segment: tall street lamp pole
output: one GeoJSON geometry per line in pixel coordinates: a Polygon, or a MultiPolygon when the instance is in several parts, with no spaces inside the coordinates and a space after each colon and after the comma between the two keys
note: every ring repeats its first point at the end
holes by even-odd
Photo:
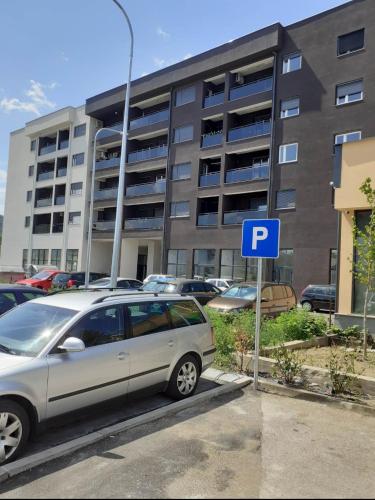
{"type": "Polygon", "coordinates": [[[129,71],[126,86],[126,91],[124,111],[123,131],[119,175],[119,182],[117,202],[115,228],[111,272],[111,280],[110,284],[111,288],[115,288],[117,285],[121,249],[123,214],[123,199],[125,188],[125,167],[127,152],[128,124],[130,93],[132,66],[134,46],[134,34],[130,20],[125,10],[118,0],[112,0],[122,12],[128,25],[131,40],[129,58],[129,71]]]}

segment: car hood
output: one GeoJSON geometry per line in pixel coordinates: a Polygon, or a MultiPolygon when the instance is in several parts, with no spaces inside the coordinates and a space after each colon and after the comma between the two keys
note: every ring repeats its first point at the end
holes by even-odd
{"type": "Polygon", "coordinates": [[[241,308],[250,307],[254,304],[254,301],[245,299],[238,298],[222,297],[218,296],[207,304],[207,306],[212,308],[224,311],[229,311],[233,309],[241,308]]]}
{"type": "Polygon", "coordinates": [[[0,353],[0,376],[2,371],[10,370],[28,362],[29,362],[33,359],[32,358],[21,356],[9,355],[4,353],[0,353]]]}
{"type": "Polygon", "coordinates": [[[33,285],[38,283],[42,280],[36,279],[31,279],[18,280],[16,283],[18,284],[27,285],[33,285]]]}

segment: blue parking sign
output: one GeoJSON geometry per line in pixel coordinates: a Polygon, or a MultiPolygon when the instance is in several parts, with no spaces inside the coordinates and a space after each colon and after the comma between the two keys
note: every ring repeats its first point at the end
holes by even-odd
{"type": "Polygon", "coordinates": [[[253,257],[275,259],[279,257],[280,224],[280,219],[258,219],[256,220],[246,220],[243,222],[242,241],[242,257],[253,257]]]}

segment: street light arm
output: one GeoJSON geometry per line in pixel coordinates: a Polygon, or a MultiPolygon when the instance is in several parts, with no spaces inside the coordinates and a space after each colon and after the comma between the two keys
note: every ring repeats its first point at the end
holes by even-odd
{"type": "Polygon", "coordinates": [[[118,0],[112,0],[117,6],[120,9],[124,16],[128,25],[131,37],[131,47],[130,51],[131,57],[133,56],[134,46],[134,33],[130,19],[127,13],[123,7],[118,0]]]}

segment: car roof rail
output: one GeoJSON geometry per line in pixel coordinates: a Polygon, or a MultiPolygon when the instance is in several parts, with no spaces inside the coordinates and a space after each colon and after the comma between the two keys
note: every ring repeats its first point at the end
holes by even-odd
{"type": "MultiPolygon", "coordinates": [[[[103,302],[107,300],[113,300],[119,298],[133,296],[140,296],[135,290],[135,292],[121,293],[113,295],[106,295],[99,298],[95,300],[92,304],[98,304],[103,302]]],[[[155,292],[143,292],[142,295],[150,295],[155,297],[159,297],[159,294],[155,292]]]]}

